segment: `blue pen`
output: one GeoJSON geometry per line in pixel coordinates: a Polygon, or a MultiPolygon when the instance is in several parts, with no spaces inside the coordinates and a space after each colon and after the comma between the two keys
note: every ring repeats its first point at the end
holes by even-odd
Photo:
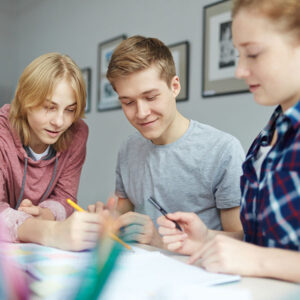
{"type": "Polygon", "coordinates": [[[177,229],[180,229],[178,230],[183,231],[179,224],[175,221],[174,220],[170,220],[166,215],[168,214],[168,212],[160,206],[160,205],[154,198],[150,197],[149,197],[148,201],[156,208],[169,220],[175,223],[177,229]]]}

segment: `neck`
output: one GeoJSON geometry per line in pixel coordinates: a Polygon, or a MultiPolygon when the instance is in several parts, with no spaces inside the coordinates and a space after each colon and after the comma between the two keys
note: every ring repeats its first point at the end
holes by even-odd
{"type": "Polygon", "coordinates": [[[182,115],[177,111],[175,117],[173,121],[162,137],[157,141],[151,141],[155,144],[159,145],[163,145],[170,144],[174,142],[184,135],[187,130],[189,126],[190,121],[182,115]]]}
{"type": "Polygon", "coordinates": [[[44,152],[48,147],[50,145],[45,144],[41,144],[31,145],[29,143],[29,146],[35,153],[40,154],[44,152]]]}

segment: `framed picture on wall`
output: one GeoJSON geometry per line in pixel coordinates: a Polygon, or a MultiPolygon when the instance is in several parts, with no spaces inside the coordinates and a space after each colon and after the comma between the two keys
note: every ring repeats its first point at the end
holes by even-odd
{"type": "Polygon", "coordinates": [[[223,95],[248,92],[248,88],[244,81],[239,79],[236,79],[234,74],[237,63],[237,54],[232,41],[231,25],[232,21],[231,16],[231,12],[232,0],[227,0],[208,5],[203,8],[203,50],[202,73],[202,97],[211,97],[223,95]]]}
{"type": "Polygon", "coordinates": [[[188,41],[184,41],[168,46],[172,54],[174,61],[176,69],[177,76],[179,77],[181,85],[181,90],[179,94],[176,99],[177,101],[181,101],[188,100],[189,92],[189,43],[188,41]]]}
{"type": "Polygon", "coordinates": [[[85,113],[87,113],[91,111],[91,68],[82,68],[81,71],[86,84],[86,102],[85,113]]]}
{"type": "Polygon", "coordinates": [[[109,82],[106,77],[107,70],[111,56],[114,50],[126,37],[125,35],[121,35],[117,37],[103,42],[99,44],[98,49],[98,93],[97,110],[100,111],[116,109],[121,107],[117,94],[114,90],[109,82]]]}

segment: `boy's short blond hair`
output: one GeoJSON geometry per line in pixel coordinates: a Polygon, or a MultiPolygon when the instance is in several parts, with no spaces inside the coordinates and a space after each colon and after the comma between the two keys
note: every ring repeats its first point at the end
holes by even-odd
{"type": "MultiPolygon", "coordinates": [[[[48,53],[38,57],[29,64],[24,70],[20,78],[16,89],[15,96],[11,104],[9,118],[11,125],[17,132],[24,146],[29,145],[31,137],[31,130],[27,118],[28,110],[36,108],[44,104],[47,98],[51,96],[56,85],[60,80],[65,80],[69,83],[73,90],[77,106],[74,117],[74,123],[80,118],[84,117],[86,101],[86,86],[80,70],[76,64],[69,56],[58,53],[48,53]]],[[[62,151],[67,148],[71,137],[71,127],[64,132],[53,146],[56,151],[62,151]]]]}
{"type": "Polygon", "coordinates": [[[146,69],[152,66],[156,66],[160,73],[160,78],[164,80],[170,88],[172,78],[176,75],[176,71],[174,61],[171,53],[168,47],[161,41],[155,38],[149,38],[137,35],[129,38],[120,43],[113,53],[108,68],[106,76],[114,88],[114,82],[118,79],[146,69]]]}

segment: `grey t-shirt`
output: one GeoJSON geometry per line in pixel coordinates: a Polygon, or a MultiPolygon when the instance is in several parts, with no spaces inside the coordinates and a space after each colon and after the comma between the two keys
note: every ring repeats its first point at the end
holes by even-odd
{"type": "Polygon", "coordinates": [[[162,214],[147,200],[151,196],[156,199],[167,212],[183,211],[196,213],[209,228],[218,230],[222,229],[219,210],[240,206],[241,197],[240,188],[240,178],[242,171],[241,166],[245,156],[240,142],[232,136],[210,126],[191,120],[189,127],[185,134],[173,143],[165,145],[156,145],[146,139],[138,132],[128,138],[119,151],[116,173],[116,196],[123,198],[128,198],[134,206],[136,212],[149,215],[156,226],[156,219],[162,214]]]}

